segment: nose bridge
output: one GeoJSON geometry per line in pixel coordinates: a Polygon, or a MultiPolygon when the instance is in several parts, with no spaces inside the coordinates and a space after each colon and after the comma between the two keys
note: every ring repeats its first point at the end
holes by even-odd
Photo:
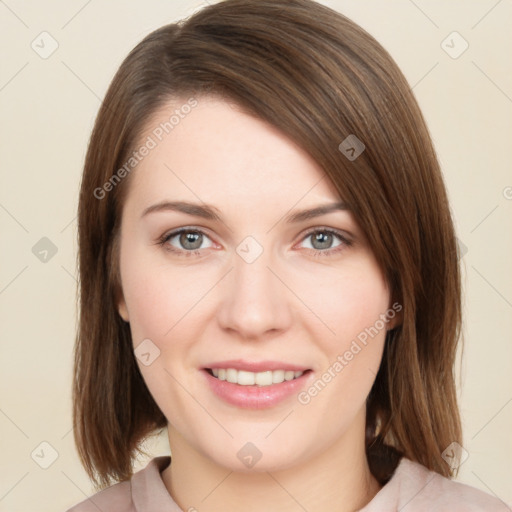
{"type": "Polygon", "coordinates": [[[248,237],[239,244],[233,257],[233,269],[229,283],[226,287],[218,317],[222,327],[234,329],[239,332],[242,337],[255,338],[270,330],[279,330],[285,328],[290,319],[288,300],[285,287],[274,274],[276,265],[270,249],[265,249],[262,244],[252,237],[248,237]]]}
{"type": "Polygon", "coordinates": [[[274,297],[271,291],[274,288],[272,278],[275,278],[268,268],[272,266],[272,259],[269,249],[258,251],[256,247],[247,242],[239,245],[237,249],[237,254],[234,260],[234,278],[235,294],[240,294],[246,300],[250,300],[257,299],[259,296],[267,298],[266,302],[272,301],[274,297]]]}

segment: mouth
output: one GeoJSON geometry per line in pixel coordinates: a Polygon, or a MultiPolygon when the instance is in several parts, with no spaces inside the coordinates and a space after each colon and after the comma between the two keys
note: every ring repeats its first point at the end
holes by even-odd
{"type": "Polygon", "coordinates": [[[245,409],[269,409],[282,403],[286,404],[311,382],[314,376],[312,369],[275,362],[249,363],[238,360],[212,364],[208,367],[202,369],[208,387],[213,394],[223,402],[235,407],[245,409]]]}
{"type": "Polygon", "coordinates": [[[286,381],[291,381],[299,378],[312,370],[298,371],[280,369],[274,370],[268,370],[257,372],[242,370],[238,370],[234,368],[206,368],[205,370],[213,377],[221,381],[225,381],[242,386],[254,386],[265,387],[280,384],[286,381]]]}

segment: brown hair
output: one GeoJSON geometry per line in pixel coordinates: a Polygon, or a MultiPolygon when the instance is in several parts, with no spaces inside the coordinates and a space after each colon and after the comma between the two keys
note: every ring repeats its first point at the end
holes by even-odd
{"type": "Polygon", "coordinates": [[[151,116],[170,99],[213,94],[237,103],[246,111],[278,128],[312,156],[325,172],[352,211],[385,274],[394,299],[403,306],[401,324],[388,332],[382,363],[367,401],[367,454],[371,471],[383,484],[389,477],[402,454],[445,476],[453,476],[441,454],[452,441],[462,442],[453,371],[461,321],[460,280],[455,233],[442,176],[425,121],[404,76],[388,53],[369,34],[341,14],[310,0],[227,0],[201,10],[188,19],[153,31],[131,51],[114,77],[97,116],[87,152],[81,186],[78,217],[80,296],[80,316],[76,343],[73,394],[74,435],[81,461],[98,488],[132,476],[132,461],[143,440],[168,423],[144,383],[134,356],[129,327],[119,316],[117,306],[120,290],[118,263],[118,238],[122,205],[131,175],[107,188],[103,185],[114,176],[130,157],[151,116]],[[349,159],[339,146],[351,133],[364,143],[365,149],[357,159],[349,159]]]}

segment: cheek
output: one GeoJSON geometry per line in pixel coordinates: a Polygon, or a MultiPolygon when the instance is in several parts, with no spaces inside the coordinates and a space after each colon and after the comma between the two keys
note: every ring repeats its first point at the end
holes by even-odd
{"type": "Polygon", "coordinates": [[[140,339],[148,338],[158,340],[164,340],[171,336],[175,327],[182,323],[186,323],[195,306],[204,296],[208,290],[210,278],[199,270],[191,275],[190,271],[180,266],[167,264],[160,259],[140,251],[140,255],[135,253],[121,261],[121,268],[124,297],[128,308],[130,325],[135,345],[140,339]]]}
{"type": "Polygon", "coordinates": [[[171,283],[167,283],[164,275],[159,275],[155,272],[150,272],[147,268],[143,271],[135,269],[130,275],[129,280],[123,284],[124,293],[129,313],[130,325],[132,332],[134,345],[140,337],[158,340],[173,326],[173,311],[180,307],[179,301],[174,293],[169,293],[169,287],[171,283]]]}
{"type": "Polygon", "coordinates": [[[315,277],[315,286],[308,286],[307,302],[311,309],[325,326],[325,334],[321,339],[325,340],[325,348],[328,353],[341,350],[353,339],[359,337],[363,342],[366,330],[376,326],[378,331],[385,331],[386,327],[381,318],[389,308],[389,293],[387,285],[380,271],[371,258],[354,259],[354,261],[335,272],[331,270],[324,275],[320,274],[315,277]]]}
{"type": "Polygon", "coordinates": [[[175,411],[194,411],[194,404],[190,402],[190,396],[180,388],[179,382],[185,382],[195,370],[194,362],[197,358],[197,350],[192,342],[200,338],[204,319],[204,299],[211,285],[212,274],[197,268],[193,273],[182,266],[171,265],[147,254],[150,251],[137,251],[135,247],[128,258],[120,261],[124,295],[128,310],[131,334],[138,365],[144,380],[153,397],[164,413],[173,423],[180,424],[184,421],[183,414],[176,416],[175,411]],[[151,353],[151,364],[146,365],[146,360],[137,354],[151,353]]]}
{"type": "MultiPolygon", "coordinates": [[[[315,337],[324,355],[324,367],[320,370],[315,386],[317,390],[330,389],[325,393],[317,391],[324,396],[319,400],[337,409],[351,407],[357,408],[364,402],[370,390],[380,365],[387,331],[387,324],[383,319],[389,307],[389,293],[387,285],[378,268],[371,260],[361,261],[356,264],[348,266],[337,273],[334,279],[332,274],[323,289],[319,288],[309,297],[313,310],[321,312],[321,320],[329,329],[322,328],[324,335],[315,337]]],[[[310,390],[314,396],[316,390],[310,390]]]]}
{"type": "Polygon", "coordinates": [[[196,338],[195,325],[191,320],[195,311],[193,307],[204,290],[184,278],[185,273],[176,268],[164,267],[161,263],[156,264],[142,254],[124,262],[124,271],[123,290],[129,313],[130,328],[138,366],[149,391],[168,420],[184,429],[190,419],[190,414],[182,411],[195,411],[189,395],[183,390],[179,383],[186,381],[190,370],[189,360],[192,355],[190,351],[190,340],[196,338]],[[150,352],[150,364],[137,354],[150,352]]]}

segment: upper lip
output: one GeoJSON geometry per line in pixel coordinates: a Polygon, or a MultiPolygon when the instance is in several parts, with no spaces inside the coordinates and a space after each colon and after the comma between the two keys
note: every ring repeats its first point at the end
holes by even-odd
{"type": "Polygon", "coordinates": [[[280,361],[248,361],[240,359],[235,360],[230,360],[214,362],[204,367],[208,369],[225,369],[232,368],[237,370],[248,371],[256,373],[271,370],[300,371],[305,371],[310,368],[300,365],[292,364],[280,361]]]}

